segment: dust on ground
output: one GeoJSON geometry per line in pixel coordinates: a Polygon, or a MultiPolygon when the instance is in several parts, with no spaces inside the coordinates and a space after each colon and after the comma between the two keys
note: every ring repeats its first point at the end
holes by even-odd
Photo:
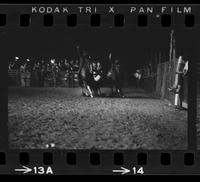
{"type": "MultiPolygon", "coordinates": [[[[9,147],[13,149],[45,149],[46,144],[52,143],[55,144],[55,148],[62,149],[177,149],[187,149],[187,111],[177,111],[165,101],[161,100],[142,90],[130,89],[123,89],[127,98],[116,98],[102,97],[90,98],[81,96],[79,88],[9,88],[8,99],[8,105],[9,147]]],[[[103,89],[104,92],[108,93],[108,89],[103,89]]]]}

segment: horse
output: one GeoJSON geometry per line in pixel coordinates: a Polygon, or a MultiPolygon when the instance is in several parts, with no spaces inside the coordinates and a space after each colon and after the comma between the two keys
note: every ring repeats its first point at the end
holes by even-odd
{"type": "Polygon", "coordinates": [[[122,78],[119,62],[118,60],[112,61],[111,58],[111,53],[109,56],[110,64],[110,68],[107,73],[106,76],[106,78],[108,82],[110,89],[111,89],[110,96],[114,96],[116,95],[122,97],[124,97],[122,89],[122,78]],[[115,87],[115,91],[114,93],[114,89],[115,87]]]}
{"type": "Polygon", "coordinates": [[[101,68],[104,68],[100,71],[95,70],[93,73],[94,73],[94,80],[93,89],[95,94],[96,92],[96,95],[101,95],[101,92],[100,87],[101,87],[107,83],[108,87],[110,88],[110,92],[109,96],[119,96],[124,97],[122,90],[122,77],[119,62],[118,60],[113,61],[112,59],[111,61],[111,53],[109,56],[109,61],[107,65],[101,68]],[[115,88],[115,92],[114,90],[115,88]]]}
{"type": "Polygon", "coordinates": [[[77,47],[80,63],[79,69],[78,72],[78,76],[79,84],[81,88],[82,95],[85,96],[90,96],[91,98],[95,97],[93,96],[94,80],[93,75],[91,71],[91,66],[90,59],[86,52],[84,50],[82,55],[80,55],[79,47],[77,47]],[[85,88],[85,92],[84,90],[85,88]],[[88,93],[89,91],[89,95],[88,93]]]}

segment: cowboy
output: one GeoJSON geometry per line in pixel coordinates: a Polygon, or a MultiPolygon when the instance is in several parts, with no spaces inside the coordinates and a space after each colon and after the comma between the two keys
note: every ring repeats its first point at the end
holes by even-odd
{"type": "Polygon", "coordinates": [[[102,66],[100,62],[101,61],[97,61],[97,65],[96,69],[97,75],[102,75],[103,73],[102,66]]]}
{"type": "Polygon", "coordinates": [[[90,73],[94,74],[96,71],[96,61],[94,59],[89,66],[90,66],[90,73]]]}
{"type": "Polygon", "coordinates": [[[134,75],[136,79],[136,87],[139,88],[140,88],[140,83],[142,75],[140,70],[138,70],[140,69],[136,70],[136,73],[134,75]]]}
{"type": "Polygon", "coordinates": [[[94,85],[94,81],[92,71],[92,65],[91,67],[92,63],[91,58],[87,53],[86,51],[83,51],[81,55],[79,49],[79,45],[77,48],[79,56],[80,61],[80,65],[78,73],[79,83],[82,89],[82,95],[84,95],[88,96],[87,90],[89,93],[89,95],[92,99],[93,97],[92,88],[94,85]],[[83,91],[85,88],[85,92],[83,91]]]}
{"type": "Polygon", "coordinates": [[[186,76],[188,72],[188,62],[187,60],[183,69],[183,75],[186,76]]]}
{"type": "Polygon", "coordinates": [[[169,88],[168,90],[171,92],[174,92],[175,96],[175,108],[178,109],[183,109],[182,105],[183,101],[184,87],[184,81],[183,81],[188,69],[188,62],[185,62],[182,57],[183,56],[179,56],[178,63],[176,71],[175,82],[174,81],[174,86],[169,88]]]}
{"type": "Polygon", "coordinates": [[[95,67],[94,65],[93,70],[94,82],[95,80],[94,85],[94,86],[96,94],[97,95],[101,95],[101,91],[100,88],[102,80],[101,81],[103,70],[102,72],[102,67],[100,61],[96,61],[95,63],[95,67]]]}
{"type": "Polygon", "coordinates": [[[116,73],[116,92],[120,95],[118,96],[124,97],[124,95],[122,89],[123,80],[122,79],[121,66],[119,60],[118,59],[114,61],[114,65],[116,73]]]}
{"type": "Polygon", "coordinates": [[[183,71],[185,64],[185,62],[182,58],[182,56],[179,56],[178,61],[178,62],[175,74],[176,74],[175,77],[174,85],[167,90],[175,92],[179,89],[179,83],[178,85],[180,78],[181,80],[182,73],[183,75],[183,71]]]}

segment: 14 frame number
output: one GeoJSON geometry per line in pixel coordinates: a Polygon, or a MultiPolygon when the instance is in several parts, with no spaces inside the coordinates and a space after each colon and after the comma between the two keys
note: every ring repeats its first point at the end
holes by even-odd
{"type": "Polygon", "coordinates": [[[136,174],[144,174],[144,170],[143,167],[140,167],[139,169],[135,167],[133,167],[133,173],[136,174]]]}

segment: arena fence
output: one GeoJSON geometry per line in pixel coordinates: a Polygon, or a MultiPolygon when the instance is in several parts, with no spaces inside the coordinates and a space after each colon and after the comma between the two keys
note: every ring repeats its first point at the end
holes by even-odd
{"type": "MultiPolygon", "coordinates": [[[[144,89],[154,93],[161,98],[164,99],[168,100],[171,104],[174,104],[175,98],[175,94],[171,92],[169,92],[168,88],[173,86],[175,78],[176,68],[178,63],[178,59],[176,58],[174,58],[171,63],[169,62],[164,62],[157,64],[157,71],[154,73],[152,73],[143,77],[142,82],[142,86],[144,89]]],[[[187,108],[187,104],[188,84],[188,78],[186,75],[183,82],[184,92],[183,107],[187,108]]]]}

